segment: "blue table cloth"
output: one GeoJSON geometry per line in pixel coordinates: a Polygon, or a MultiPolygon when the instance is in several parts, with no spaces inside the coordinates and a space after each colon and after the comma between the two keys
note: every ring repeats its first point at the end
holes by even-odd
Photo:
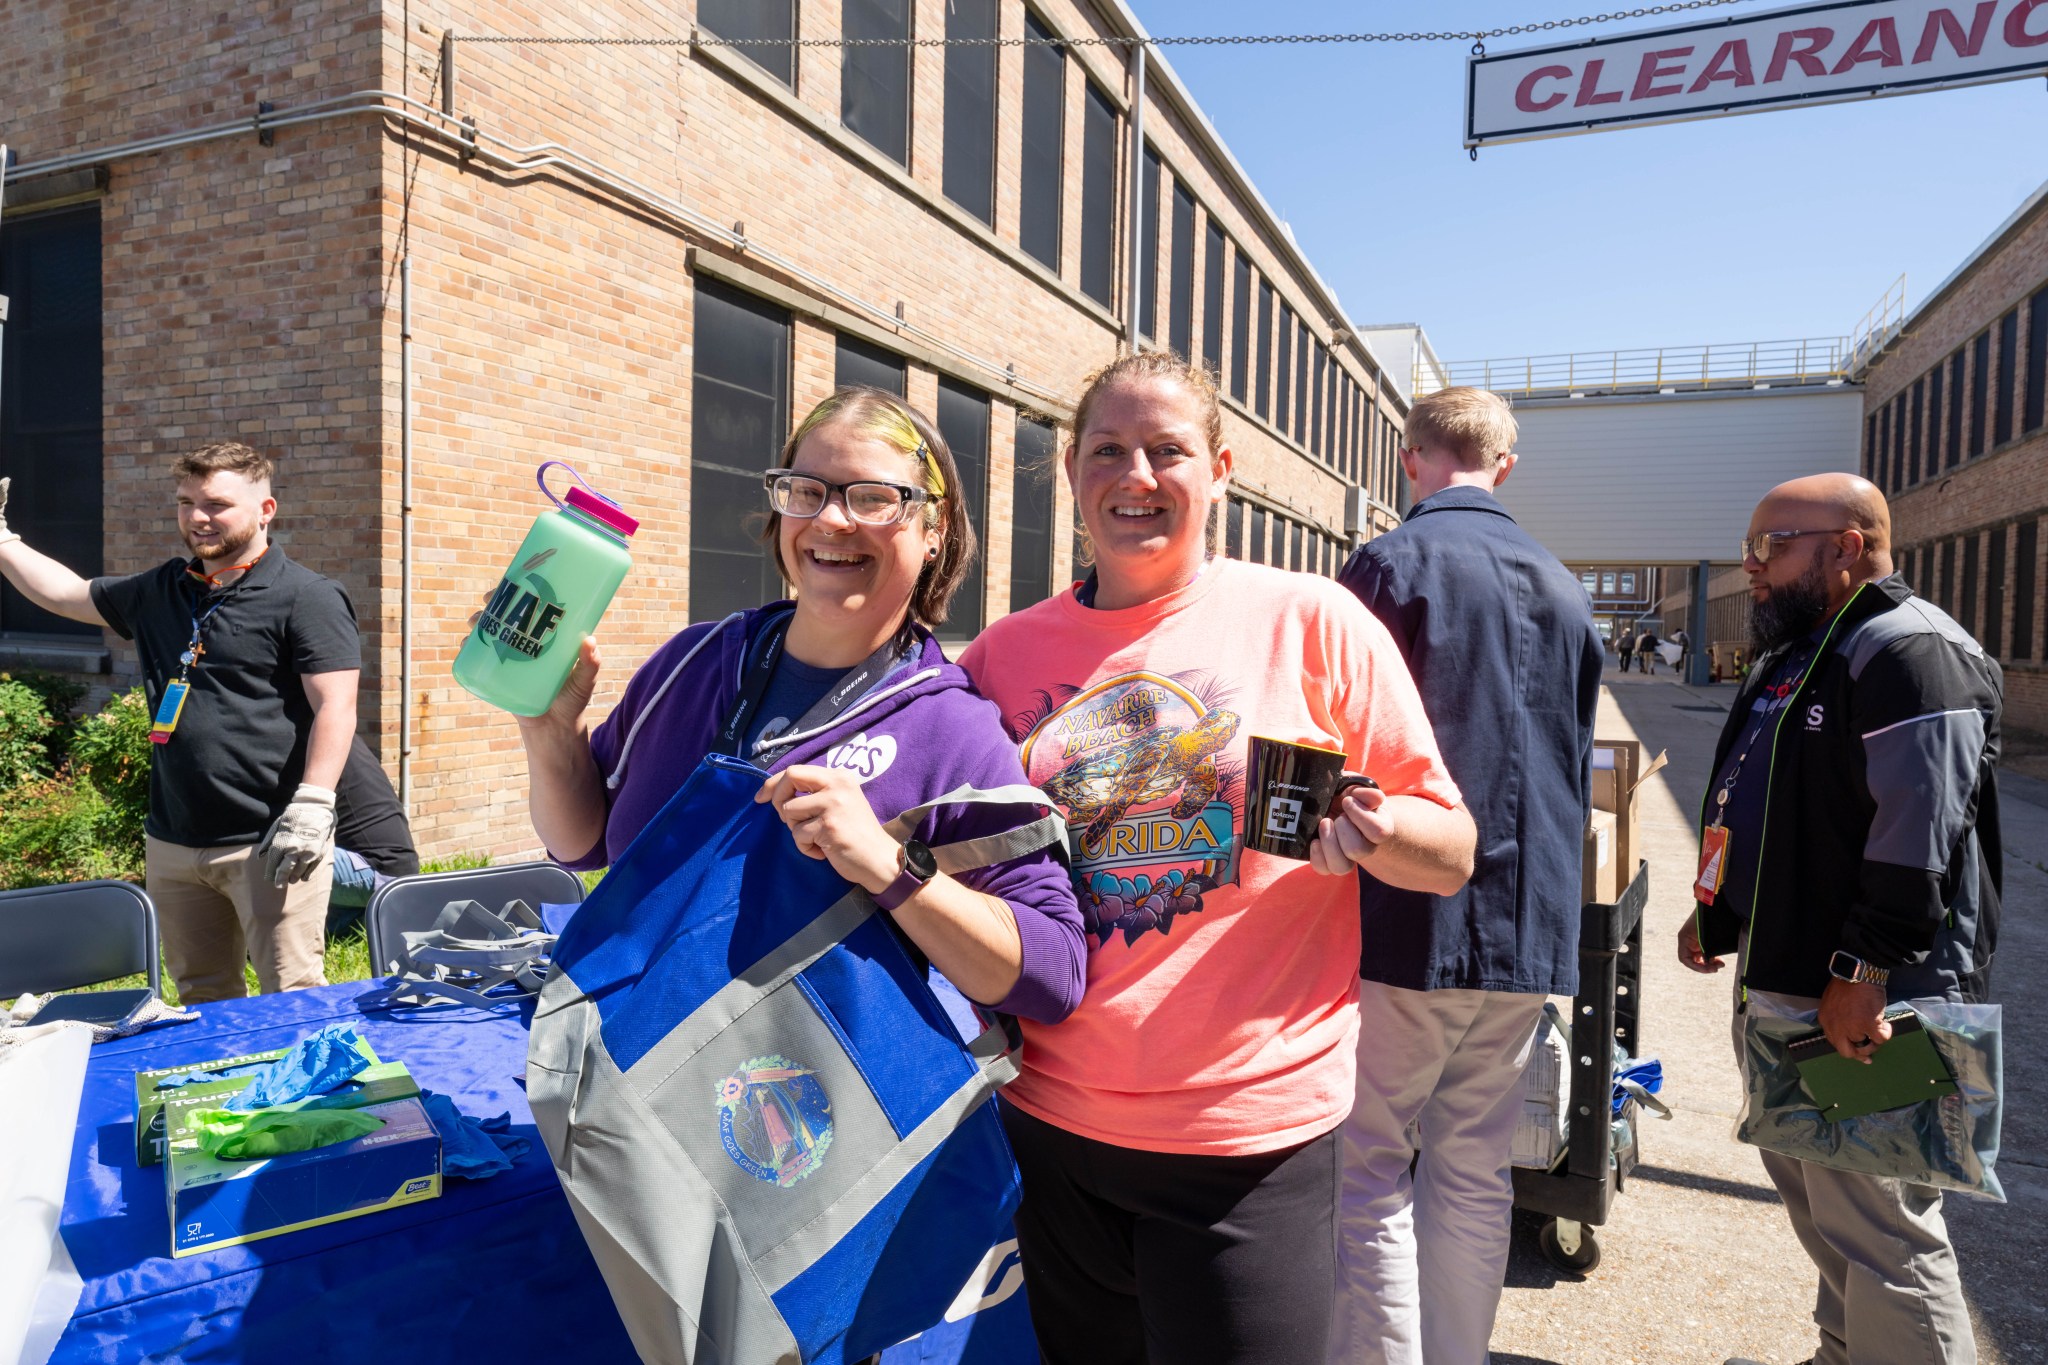
{"type": "Polygon", "coordinates": [[[61,1231],[85,1287],[54,1362],[286,1362],[290,1364],[402,1365],[464,1358],[494,1362],[633,1361],[635,1356],[557,1182],[518,1081],[524,1070],[527,1036],[515,1012],[450,1008],[362,1014],[353,1003],[368,987],[357,983],[200,1006],[200,1020],[94,1046],[85,1081],[61,1231]],[[282,1047],[330,1022],[353,1019],[382,1058],[403,1061],[422,1087],[446,1094],[466,1113],[485,1118],[510,1110],[514,1132],[531,1139],[531,1151],[508,1172],[482,1182],[447,1180],[440,1198],[176,1261],[170,1258],[163,1167],[138,1167],[133,1153],[134,1072],[282,1047]]]}
{"type": "MultiPolygon", "coordinates": [[[[636,1358],[534,1128],[522,1085],[528,1035],[515,1012],[452,1008],[362,1012],[355,1004],[372,983],[356,983],[199,1006],[200,1020],[94,1046],[82,1095],[62,1222],[63,1238],[85,1286],[52,1364],[155,1362],[311,1365],[439,1365],[456,1358],[487,1360],[494,1365],[633,1362],[636,1358]],[[382,1059],[403,1061],[421,1086],[449,1096],[463,1112],[482,1118],[510,1111],[513,1132],[532,1141],[511,1171],[485,1181],[448,1180],[436,1199],[179,1260],[170,1258],[163,1166],[140,1168],[134,1157],[134,1072],[289,1046],[329,1022],[353,1020],[382,1059]]],[[[956,1318],[884,1354],[885,1365],[1027,1365],[1036,1355],[1012,1242],[991,1255],[980,1301],[964,1294],[956,1318]]]]}

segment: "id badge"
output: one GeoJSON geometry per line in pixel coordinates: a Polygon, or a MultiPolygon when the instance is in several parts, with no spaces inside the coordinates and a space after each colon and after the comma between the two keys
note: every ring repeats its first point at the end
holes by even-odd
{"type": "Polygon", "coordinates": [[[167,743],[177,725],[190,689],[189,681],[177,680],[168,683],[152,725],[149,737],[151,742],[159,744],[167,743]]]}
{"type": "Polygon", "coordinates": [[[1706,828],[1702,833],[1700,864],[1693,890],[1696,898],[1701,904],[1712,905],[1725,877],[1729,834],[1729,829],[1721,824],[1706,828]]]}

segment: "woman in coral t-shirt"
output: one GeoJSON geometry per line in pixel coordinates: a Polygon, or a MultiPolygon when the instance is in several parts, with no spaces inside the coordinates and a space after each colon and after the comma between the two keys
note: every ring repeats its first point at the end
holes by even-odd
{"type": "Polygon", "coordinates": [[[1206,373],[1165,352],[1120,358],[1089,379],[1063,466],[1096,553],[1089,581],[989,627],[960,660],[1020,745],[1027,774],[1065,810],[1090,950],[1085,998],[1060,1025],[1026,1024],[1022,1076],[1005,1090],[1005,1118],[1026,1182],[1018,1233],[1039,1347],[1053,1365],[1117,1365],[1120,1361],[1322,1363],[1332,1311],[1339,1125],[1353,1104],[1359,922],[1354,874],[1360,868],[1392,885],[1447,895],[1469,877],[1475,837],[1399,652],[1379,622],[1333,581],[1212,557],[1213,527],[1232,473],[1216,392],[1206,373]],[[1340,750],[1381,789],[1349,793],[1303,864],[1238,848],[1248,742],[1254,734],[1340,750]]]}

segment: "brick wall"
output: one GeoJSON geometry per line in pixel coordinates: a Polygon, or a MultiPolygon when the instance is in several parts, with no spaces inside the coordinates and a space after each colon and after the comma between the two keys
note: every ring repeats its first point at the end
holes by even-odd
{"type": "Polygon", "coordinates": [[[1915,591],[1942,606],[1999,655],[2006,671],[2008,720],[2029,729],[2048,729],[2048,623],[2042,619],[2048,572],[2039,525],[2048,511],[2048,423],[2027,429],[2030,311],[2048,303],[2048,199],[2010,227],[1938,298],[1912,318],[1905,334],[1886,349],[1864,375],[1866,428],[1877,418],[1876,441],[1866,440],[1865,468],[1890,495],[1895,545],[1915,591]],[[2014,313],[2011,435],[1998,441],[1999,374],[2007,346],[2000,320],[2014,313]],[[1964,400],[1959,430],[1951,427],[1953,361],[1961,356],[1964,400]],[[1981,438],[1971,397],[1980,365],[1979,336],[1987,383],[1981,438]],[[1941,429],[1930,434],[1926,409],[1937,370],[1943,399],[1941,429]],[[2036,541],[2028,566],[2019,563],[2020,528],[2032,525],[2036,541]],[[1966,603],[1962,578],[1973,541],[1977,567],[1975,589],[1966,603]],[[1997,542],[2002,541],[2003,571],[1991,573],[1997,542]],[[1912,421],[1914,389],[1920,393],[1921,422],[1912,421]],[[1951,554],[1956,568],[1946,579],[1940,570],[1951,554]]]}
{"type": "MultiPolygon", "coordinates": [[[[999,50],[995,227],[984,226],[942,196],[943,50],[914,49],[910,165],[899,168],[839,126],[839,52],[801,49],[793,91],[728,49],[459,44],[454,106],[487,134],[517,144],[561,143],[642,188],[609,194],[557,169],[499,173],[374,117],[335,119],[157,153],[114,158],[103,204],[107,570],[134,571],[176,552],[164,466],[178,451],[231,435],[278,457],[279,543],[350,590],[364,630],[363,729],[394,772],[400,748],[400,257],[411,261],[414,491],[413,818],[422,853],[532,854],[522,759],[512,721],[469,697],[448,675],[468,617],[542,502],[531,481],[537,463],[563,457],[643,519],[634,571],[605,620],[601,715],[638,662],[687,619],[693,292],[703,271],[749,282],[792,308],[791,409],[797,417],[832,387],[834,333],[855,316],[888,343],[893,315],[972,360],[904,334],[911,401],[930,411],[941,366],[992,394],[985,616],[1007,611],[1014,421],[1019,408],[1059,415],[1086,372],[1116,353],[1128,258],[1119,257],[1115,314],[1080,293],[1083,99],[1089,77],[1124,110],[1130,94],[1121,55],[1100,45],[1069,50],[1061,267],[1051,272],[1018,249],[1022,49],[999,50]],[[677,205],[732,225],[829,289],[677,225],[677,205]]],[[[0,87],[10,90],[10,136],[25,163],[249,117],[263,99],[287,111],[350,92],[382,89],[439,102],[441,34],[687,35],[694,6],[607,0],[536,9],[513,3],[262,4],[199,19],[171,4],[18,0],[0,12],[0,87]]],[[[1197,200],[1194,308],[1201,336],[1206,223],[1211,215],[1326,345],[1333,325],[1258,210],[1207,157],[1199,130],[1155,90],[1144,124],[1169,173],[1146,227],[1161,234],[1160,331],[1167,316],[1170,178],[1185,178],[1197,200]]],[[[1234,403],[1224,423],[1244,494],[1335,536],[1343,533],[1344,480],[1234,403]]],[[[1399,424],[1401,404],[1360,352],[1344,346],[1339,360],[1384,416],[1399,424]]],[[[1036,11],[1068,37],[1100,32],[1094,9],[1060,0],[1036,11]]],[[[833,0],[799,0],[799,33],[830,37],[839,19],[833,0]]],[[[1054,568],[1068,573],[1070,497],[1056,487],[1054,568]]],[[[915,0],[914,33],[943,33],[947,0],[915,0]]],[[[1379,458],[1372,495],[1391,504],[1392,459],[1379,458]]],[[[1023,6],[1003,0],[1001,33],[1022,35],[1023,6]]],[[[113,683],[134,670],[132,654],[116,648],[113,683]]]]}

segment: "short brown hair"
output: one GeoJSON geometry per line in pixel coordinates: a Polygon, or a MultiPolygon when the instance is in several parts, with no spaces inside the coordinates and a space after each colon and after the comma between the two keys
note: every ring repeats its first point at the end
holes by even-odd
{"type": "Polygon", "coordinates": [[[1462,386],[1441,389],[1416,401],[1407,419],[1401,443],[1408,450],[1440,452],[1453,458],[1468,470],[1491,470],[1497,466],[1501,456],[1512,451],[1518,437],[1518,426],[1506,399],[1489,390],[1462,386]]]}
{"type": "MultiPolygon", "coordinates": [[[[1203,434],[1211,458],[1223,448],[1223,424],[1219,393],[1212,373],[1168,348],[1122,354],[1086,376],[1075,409],[1072,432],[1075,444],[1086,427],[1089,411],[1102,394],[1118,384],[1156,379],[1179,383],[1195,396],[1200,409],[1203,434]]],[[[1212,503],[1206,525],[1206,546],[1212,553],[1219,548],[1221,508],[1212,503]]],[[[1085,557],[1091,564],[1094,558],[1092,540],[1086,533],[1085,522],[1081,528],[1085,557]]]]}
{"type": "Polygon", "coordinates": [[[235,472],[253,483],[267,483],[272,479],[273,465],[270,459],[253,448],[237,442],[222,441],[208,444],[195,451],[179,456],[170,468],[174,478],[180,482],[194,478],[204,478],[218,472],[235,472]]]}
{"type": "MultiPolygon", "coordinates": [[[[940,552],[923,566],[910,603],[910,618],[933,627],[947,620],[951,601],[967,573],[977,549],[975,533],[962,504],[960,475],[949,448],[931,420],[892,393],[867,386],[846,386],[824,399],[799,423],[782,448],[777,468],[790,468],[805,438],[829,426],[846,426],[861,435],[884,442],[920,464],[918,480],[932,496],[925,506],[925,524],[941,530],[940,552]]],[[[780,514],[769,511],[763,537],[785,582],[793,581],[781,557],[779,541],[780,514]]],[[[908,620],[898,635],[899,645],[907,647],[913,634],[908,620]]]]}

